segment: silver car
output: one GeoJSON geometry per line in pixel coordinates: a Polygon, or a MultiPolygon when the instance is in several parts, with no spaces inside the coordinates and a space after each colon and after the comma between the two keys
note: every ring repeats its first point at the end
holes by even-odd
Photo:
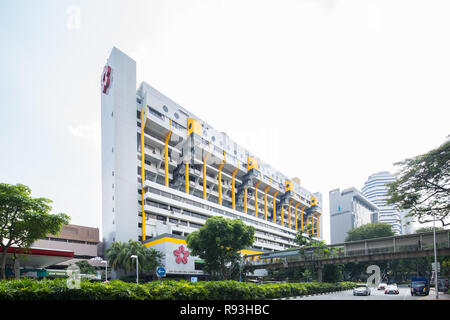
{"type": "Polygon", "coordinates": [[[367,296],[371,294],[371,292],[369,286],[366,284],[359,284],[355,286],[353,290],[353,294],[354,296],[358,295],[362,295],[367,296]]]}

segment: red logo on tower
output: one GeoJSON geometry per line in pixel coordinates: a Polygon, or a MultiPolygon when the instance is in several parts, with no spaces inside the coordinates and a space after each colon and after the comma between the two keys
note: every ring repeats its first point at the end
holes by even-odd
{"type": "Polygon", "coordinates": [[[188,261],[189,251],[185,250],[184,246],[182,245],[177,249],[173,251],[173,252],[176,257],[176,263],[180,264],[182,262],[186,265],[188,261]]]}
{"type": "Polygon", "coordinates": [[[102,85],[102,92],[107,95],[107,91],[110,85],[111,67],[106,65],[104,68],[102,76],[101,87],[102,85]]]}

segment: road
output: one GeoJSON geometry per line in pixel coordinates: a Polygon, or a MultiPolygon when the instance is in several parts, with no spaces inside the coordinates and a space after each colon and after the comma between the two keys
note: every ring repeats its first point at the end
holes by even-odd
{"type": "MultiPolygon", "coordinates": [[[[411,296],[410,291],[407,285],[399,286],[399,295],[391,294],[385,294],[383,290],[377,290],[374,288],[371,289],[371,295],[367,296],[353,296],[353,290],[349,290],[338,292],[320,295],[316,295],[312,296],[295,298],[295,300],[415,300],[421,297],[419,296],[411,296]]],[[[290,300],[294,300],[292,297],[290,300]]]]}

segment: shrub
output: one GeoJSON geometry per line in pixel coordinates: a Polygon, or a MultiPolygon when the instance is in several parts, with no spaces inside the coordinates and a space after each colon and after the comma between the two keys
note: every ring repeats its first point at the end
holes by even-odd
{"type": "Polygon", "coordinates": [[[68,289],[65,279],[46,280],[20,279],[21,280],[0,281],[0,300],[253,300],[282,298],[351,289],[355,284],[350,282],[328,283],[309,282],[305,283],[276,283],[260,284],[232,281],[202,281],[195,283],[174,280],[154,281],[143,284],[128,283],[120,280],[114,280],[107,283],[81,281],[81,289],[68,289]]]}

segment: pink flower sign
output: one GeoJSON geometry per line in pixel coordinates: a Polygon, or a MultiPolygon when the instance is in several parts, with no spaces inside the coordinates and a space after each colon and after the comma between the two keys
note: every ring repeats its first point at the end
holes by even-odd
{"type": "Polygon", "coordinates": [[[182,245],[177,249],[173,251],[173,252],[176,257],[176,261],[179,265],[182,261],[186,265],[188,261],[189,251],[185,250],[185,249],[183,245],[182,245]]]}

